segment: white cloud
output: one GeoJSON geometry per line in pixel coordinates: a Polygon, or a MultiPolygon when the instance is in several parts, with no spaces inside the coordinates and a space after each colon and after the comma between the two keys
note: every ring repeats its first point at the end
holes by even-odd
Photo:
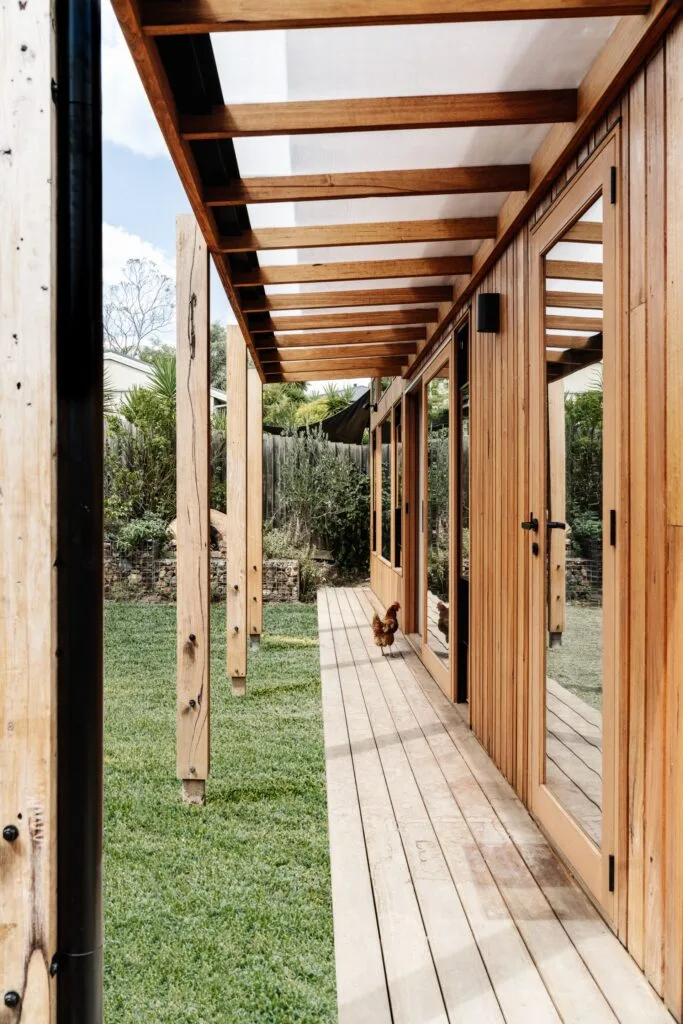
{"type": "Polygon", "coordinates": [[[105,286],[116,284],[121,280],[123,268],[127,260],[132,258],[149,259],[155,262],[162,272],[175,279],[175,267],[174,263],[161,248],[145,240],[138,235],[127,232],[122,228],[103,223],[102,227],[103,237],[103,282],[105,286]]]}
{"type": "Polygon", "coordinates": [[[103,104],[103,138],[107,141],[126,147],[136,153],[148,157],[168,156],[167,149],[117,21],[109,2],[105,0],[102,9],[102,82],[103,104]]]}

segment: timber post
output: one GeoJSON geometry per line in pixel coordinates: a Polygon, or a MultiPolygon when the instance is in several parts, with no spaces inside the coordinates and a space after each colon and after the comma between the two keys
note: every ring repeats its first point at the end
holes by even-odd
{"type": "Polygon", "coordinates": [[[210,766],[210,474],[209,351],[209,274],[208,249],[194,217],[190,214],[177,217],[176,287],[177,291],[177,687],[177,774],[182,783],[183,799],[189,803],[204,803],[206,782],[210,766]]]}
{"type": "Polygon", "coordinates": [[[249,643],[252,650],[259,650],[263,628],[263,493],[262,399],[263,395],[262,385],[257,368],[250,364],[247,373],[247,464],[248,468],[247,501],[247,612],[249,643]]]}
{"type": "Polygon", "coordinates": [[[226,556],[227,674],[231,681],[233,696],[246,695],[248,625],[247,618],[247,350],[239,327],[228,327],[226,333],[226,510],[230,528],[226,541],[226,556]]]}

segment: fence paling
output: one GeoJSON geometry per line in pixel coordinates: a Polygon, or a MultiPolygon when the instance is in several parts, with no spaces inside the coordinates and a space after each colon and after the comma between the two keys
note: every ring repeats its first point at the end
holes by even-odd
{"type": "MultiPolygon", "coordinates": [[[[286,494],[282,485],[285,461],[288,453],[294,451],[299,439],[293,437],[263,433],[263,499],[264,521],[279,523],[287,519],[286,494]]],[[[330,445],[337,458],[351,460],[365,473],[369,473],[369,446],[361,444],[347,444],[340,442],[324,442],[330,445]]]]}

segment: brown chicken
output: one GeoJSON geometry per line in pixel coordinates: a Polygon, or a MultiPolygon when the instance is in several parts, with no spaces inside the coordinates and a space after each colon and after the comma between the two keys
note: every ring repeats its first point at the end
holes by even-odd
{"type": "Polygon", "coordinates": [[[373,617],[372,624],[375,644],[382,649],[383,655],[385,648],[393,646],[398,627],[397,613],[400,608],[399,602],[394,602],[387,610],[384,618],[380,618],[376,613],[373,617]]]}
{"type": "Polygon", "coordinates": [[[447,645],[449,641],[449,607],[439,600],[436,607],[439,613],[439,618],[437,624],[439,630],[444,634],[447,645]]]}

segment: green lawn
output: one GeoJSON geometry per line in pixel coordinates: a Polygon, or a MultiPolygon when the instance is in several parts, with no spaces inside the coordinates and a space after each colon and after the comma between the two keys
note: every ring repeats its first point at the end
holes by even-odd
{"type": "Polygon", "coordinates": [[[599,711],[602,706],[602,661],[603,655],[602,608],[594,606],[568,603],[566,607],[566,623],[561,646],[547,651],[547,672],[552,678],[599,711]]]}
{"type": "Polygon", "coordinates": [[[232,699],[224,670],[224,606],[213,607],[212,771],[205,808],[183,806],[175,773],[175,606],[108,604],[106,611],[105,767],[105,975],[107,1024],[298,1024],[325,1024],[336,1020],[332,923],[316,614],[314,605],[266,606],[264,643],[260,653],[250,655],[248,697],[232,699]]]}

